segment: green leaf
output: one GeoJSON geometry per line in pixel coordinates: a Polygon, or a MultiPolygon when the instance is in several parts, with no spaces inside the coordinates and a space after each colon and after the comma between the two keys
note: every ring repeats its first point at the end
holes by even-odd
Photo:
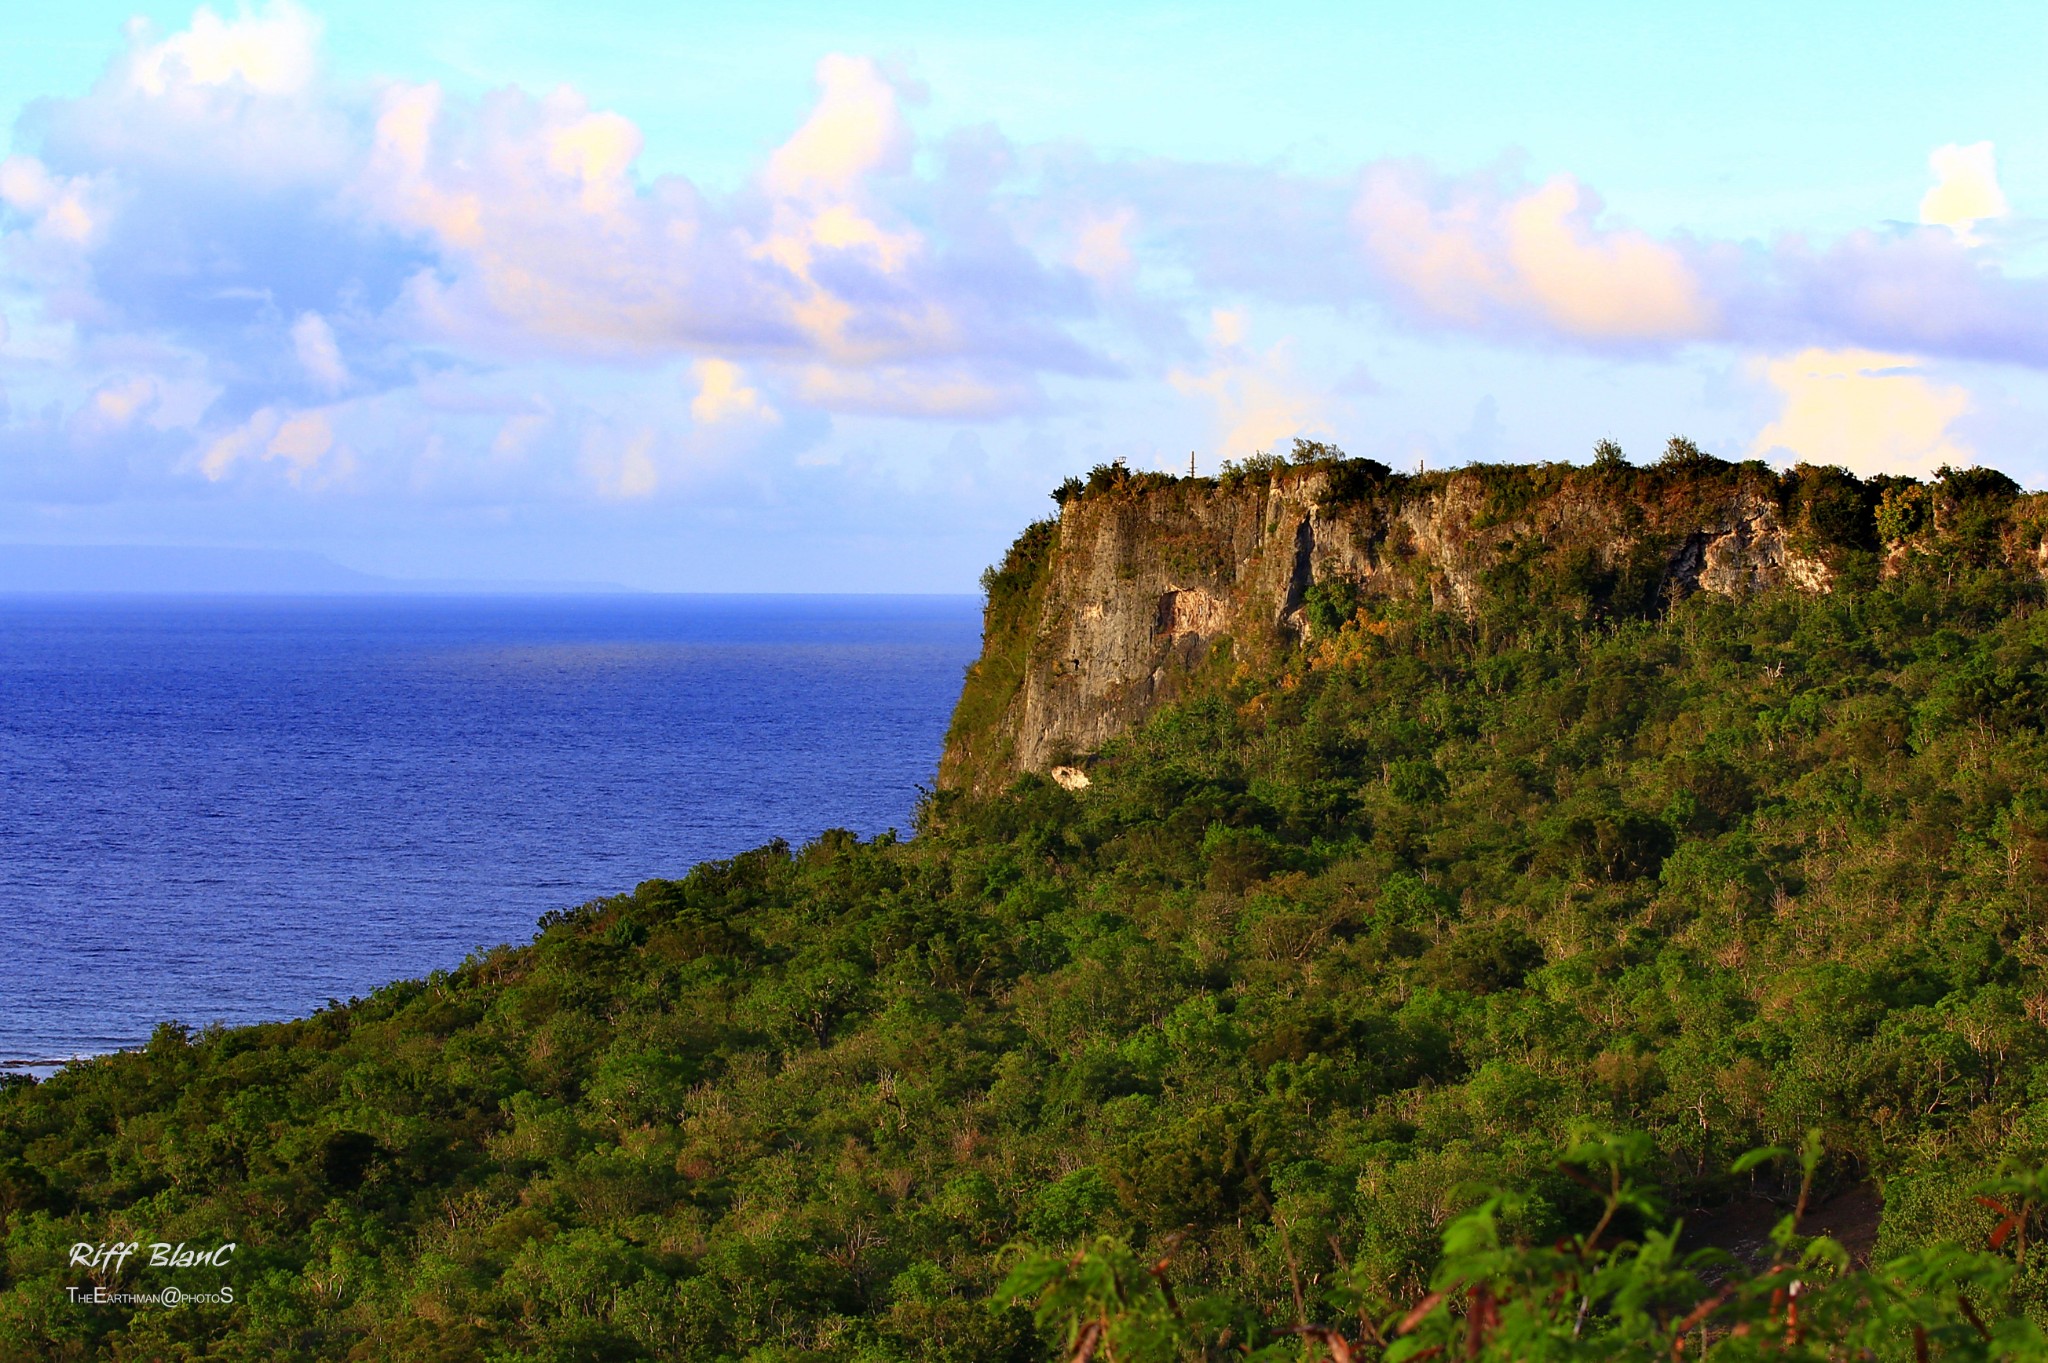
{"type": "Polygon", "coordinates": [[[1786,1147],[1770,1146],[1750,1150],[1741,1155],[1731,1165],[1731,1173],[1738,1174],[1747,1173],[1765,1163],[1782,1157],[1790,1153],[1786,1147]]]}

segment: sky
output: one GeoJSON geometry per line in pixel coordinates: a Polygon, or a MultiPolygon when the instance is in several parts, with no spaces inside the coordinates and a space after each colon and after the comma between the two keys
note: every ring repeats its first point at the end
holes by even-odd
{"type": "Polygon", "coordinates": [[[1963,22],[1929,5],[1084,4],[717,4],[423,0],[228,6],[0,3],[0,543],[312,549],[361,572],[447,580],[588,580],[675,591],[966,591],[1064,477],[1106,460],[1184,471],[1313,438],[1402,467],[1584,458],[1605,437],[1647,462],[1677,433],[1722,456],[1909,473],[1978,462],[2048,487],[2048,5],[1981,5],[1963,22]]]}

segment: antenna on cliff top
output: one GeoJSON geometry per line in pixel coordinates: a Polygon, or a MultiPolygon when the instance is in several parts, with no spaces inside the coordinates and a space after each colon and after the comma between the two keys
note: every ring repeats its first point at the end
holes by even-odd
{"type": "Polygon", "coordinates": [[[1196,456],[1194,451],[1191,451],[1189,456],[1188,477],[1192,480],[1196,475],[1196,456]]]}

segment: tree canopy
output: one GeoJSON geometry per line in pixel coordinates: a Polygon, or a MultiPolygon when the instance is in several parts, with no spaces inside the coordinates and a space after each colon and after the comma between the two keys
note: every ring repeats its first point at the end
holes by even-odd
{"type": "MultiPolygon", "coordinates": [[[[545,919],[535,939],[282,1025],[183,1032],[0,1093],[0,1355],[51,1358],[901,1360],[1277,1356],[1741,1355],[2035,1357],[2045,1304],[2034,1175],[2048,1151],[2048,622],[2040,578],[1974,551],[1969,521],[1944,512],[1957,538],[1878,569],[1878,548],[1830,594],[1703,595],[1629,615],[1564,580],[1498,590],[1471,615],[1321,590],[1310,640],[1262,670],[1240,669],[1110,745],[1078,792],[1029,776],[995,797],[932,796],[912,838],[774,844],[545,919]],[[126,1270],[129,1287],[233,1285],[235,1301],[169,1310],[72,1304],[68,1245],[117,1239],[238,1243],[230,1269],[126,1270]]],[[[991,577],[992,609],[1020,590],[1028,551],[991,577]]],[[[1854,502],[1854,517],[1914,514],[1890,492],[1854,502]]]]}

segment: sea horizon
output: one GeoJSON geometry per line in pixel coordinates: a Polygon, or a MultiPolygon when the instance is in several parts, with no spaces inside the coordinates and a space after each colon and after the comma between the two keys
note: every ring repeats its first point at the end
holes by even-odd
{"type": "Polygon", "coordinates": [[[159,1021],[201,1027],[285,1020],[391,982],[457,966],[471,951],[530,939],[537,917],[782,838],[796,845],[829,827],[907,831],[921,786],[930,785],[961,672],[979,644],[979,598],[949,594],[634,593],[584,595],[0,593],[0,776],[12,794],[0,819],[12,873],[1,889],[0,1070],[46,1072],[73,1059],[141,1045],[159,1021]]]}

